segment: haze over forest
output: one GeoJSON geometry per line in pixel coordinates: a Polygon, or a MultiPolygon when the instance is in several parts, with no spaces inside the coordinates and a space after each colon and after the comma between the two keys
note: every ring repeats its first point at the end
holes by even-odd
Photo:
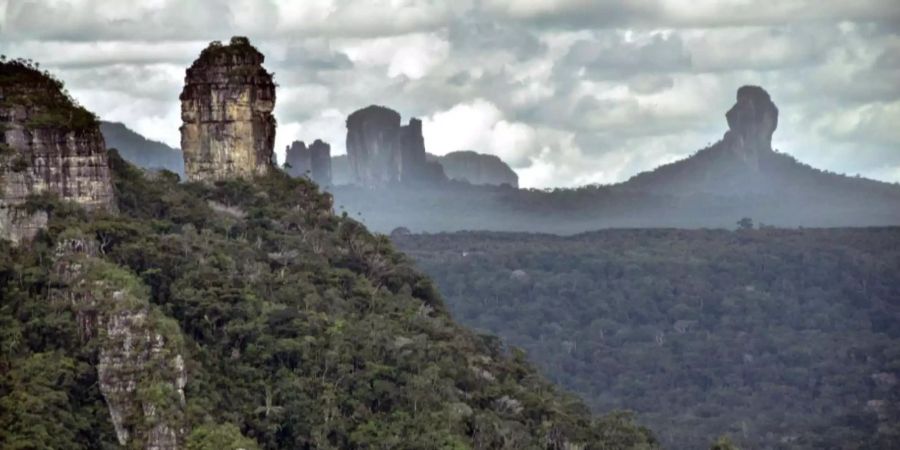
{"type": "Polygon", "coordinates": [[[592,450],[900,449],[900,127],[900,4],[889,0],[772,2],[655,0],[625,2],[578,0],[397,0],[227,1],[0,0],[0,448],[141,448],[149,450],[403,449],[592,450]]]}

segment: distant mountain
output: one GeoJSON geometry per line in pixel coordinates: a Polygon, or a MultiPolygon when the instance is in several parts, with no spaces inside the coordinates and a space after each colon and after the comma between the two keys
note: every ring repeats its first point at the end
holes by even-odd
{"type": "Polygon", "coordinates": [[[483,154],[468,150],[452,152],[442,156],[428,154],[429,159],[439,162],[443,167],[447,177],[454,180],[463,181],[476,185],[507,185],[518,188],[518,176],[508,165],[495,155],[483,154]]]}
{"type": "Polygon", "coordinates": [[[738,90],[736,103],[726,114],[728,129],[721,141],[685,159],[636,176],[623,183],[605,186],[586,186],[574,189],[530,190],[458,185],[429,189],[399,189],[371,192],[349,188],[334,191],[336,201],[375,229],[386,232],[400,225],[415,231],[493,230],[574,233],[608,227],[676,227],[685,228],[732,227],[744,216],[766,224],[790,227],[882,226],[900,224],[900,185],[835,174],[815,169],[773,149],[770,142],[778,124],[778,109],[766,91],[756,86],[744,86],[738,90]]]}
{"type": "Polygon", "coordinates": [[[182,154],[180,150],[168,146],[161,142],[150,140],[128,128],[123,123],[101,121],[100,128],[108,148],[115,148],[123,158],[132,163],[146,169],[165,169],[176,173],[184,179],[184,164],[182,154]]]}
{"type": "Polygon", "coordinates": [[[799,162],[790,156],[772,150],[771,139],[777,125],[778,111],[767,92],[757,86],[746,86],[739,89],[736,104],[726,115],[729,128],[721,141],[683,160],[637,175],[621,185],[623,189],[634,191],[680,196],[688,196],[702,194],[725,196],[776,195],[826,197],[834,201],[897,201],[900,188],[896,185],[821,171],[799,162]]]}

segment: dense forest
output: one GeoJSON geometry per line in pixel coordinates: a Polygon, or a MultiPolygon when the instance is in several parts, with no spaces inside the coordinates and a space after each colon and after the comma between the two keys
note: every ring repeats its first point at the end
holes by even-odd
{"type": "Polygon", "coordinates": [[[665,448],[701,449],[714,436],[729,434],[744,448],[873,449],[900,448],[900,229],[754,229],[747,219],[740,230],[606,230],[568,237],[534,234],[470,232],[413,236],[399,229],[392,238],[437,284],[455,318],[466,325],[499,335],[505,344],[523,348],[549,378],[581,396],[594,410],[629,409],[654,430],[665,448]]]}
{"type": "Polygon", "coordinates": [[[146,325],[184,356],[187,376],[183,408],[174,399],[170,384],[160,383],[158,366],[138,374],[137,394],[157,407],[136,416],[135,431],[148,430],[161,415],[179,418],[187,449],[468,448],[534,448],[647,449],[657,447],[653,435],[622,412],[596,418],[577,398],[559,392],[532,369],[521,352],[503,350],[496,338],[473,334],[452,321],[429,279],[418,273],[384,236],[371,235],[358,222],[332,212],[331,198],[305,180],[292,180],[279,171],[257,180],[220,182],[212,186],[179,182],[172,172],[146,175],[111,151],[110,162],[118,203],[118,213],[91,213],[47,195],[31,197],[24,208],[49,212],[49,225],[33,242],[21,247],[0,243],[0,448],[117,448],[109,410],[98,385],[98,346],[113,338],[94,328],[97,315],[114,315],[123,308],[144,309],[146,325]],[[73,272],[82,274],[79,282],[66,281],[73,272]]]}

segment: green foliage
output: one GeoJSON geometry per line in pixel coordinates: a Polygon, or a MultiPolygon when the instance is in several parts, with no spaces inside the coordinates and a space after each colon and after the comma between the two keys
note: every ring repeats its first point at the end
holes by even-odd
{"type": "Polygon", "coordinates": [[[833,448],[842,444],[850,448],[895,448],[900,444],[894,423],[900,423],[900,336],[900,228],[799,230],[610,230],[567,237],[506,233],[466,233],[396,236],[398,247],[416,258],[418,265],[435,280],[456,319],[470,327],[499,335],[506,343],[524,348],[546,376],[581,396],[596,411],[628,409],[658,434],[664,445],[679,448],[706,448],[715,437],[728,433],[743,448],[833,448]]]}
{"type": "Polygon", "coordinates": [[[187,439],[186,446],[186,450],[255,450],[259,449],[258,444],[253,440],[242,435],[238,427],[230,423],[212,425],[208,424],[202,425],[193,430],[187,439]]]}
{"type": "Polygon", "coordinates": [[[31,113],[31,118],[26,125],[30,128],[61,128],[76,131],[87,130],[98,126],[99,122],[95,115],[78,104],[65,89],[64,83],[46,71],[40,70],[39,64],[27,59],[0,60],[0,105],[5,106],[14,104],[27,106],[31,113]]]}
{"type": "MultiPolygon", "coordinates": [[[[0,258],[0,278],[13,281],[1,286],[0,331],[14,340],[1,356],[16,361],[39,352],[54,351],[90,366],[97,356],[78,339],[78,329],[70,305],[46,301],[46,293],[52,287],[56,245],[81,234],[95,238],[101,258],[75,259],[86,269],[84,288],[104,298],[108,292],[121,292],[118,298],[126,305],[150,299],[148,326],[174,343],[181,336],[188,374],[184,415],[188,448],[217,448],[237,441],[267,449],[290,448],[561,448],[570,444],[593,448],[656,448],[653,435],[627,418],[596,419],[582,403],[550,386],[517,352],[511,356],[497,342],[471,333],[451,320],[433,284],[411,266],[384,236],[374,236],[352,219],[333,215],[331,196],[319,193],[313,184],[277,173],[252,181],[227,181],[213,185],[181,184],[171,176],[148,178],[111,151],[110,160],[118,201],[118,215],[59,213],[61,206],[46,198],[39,206],[54,209],[48,228],[26,252],[13,252],[0,258]]],[[[171,387],[162,374],[150,373],[138,387],[140,397],[164,408],[175,408],[171,387]]],[[[65,448],[97,448],[109,442],[108,425],[96,426],[100,413],[91,412],[87,426],[65,448]]],[[[70,405],[76,397],[72,394],[96,385],[96,378],[61,387],[70,405]]],[[[100,411],[104,403],[94,395],[79,401],[100,411]]],[[[0,396],[4,400],[17,389],[4,389],[0,396]]],[[[18,423],[4,412],[4,421],[18,423]]]]}

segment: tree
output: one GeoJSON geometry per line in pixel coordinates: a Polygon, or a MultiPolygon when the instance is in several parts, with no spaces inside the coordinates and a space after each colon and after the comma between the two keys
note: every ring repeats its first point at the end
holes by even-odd
{"type": "Polygon", "coordinates": [[[737,222],[739,229],[746,230],[753,229],[753,223],[752,219],[748,217],[744,217],[737,222]]]}

